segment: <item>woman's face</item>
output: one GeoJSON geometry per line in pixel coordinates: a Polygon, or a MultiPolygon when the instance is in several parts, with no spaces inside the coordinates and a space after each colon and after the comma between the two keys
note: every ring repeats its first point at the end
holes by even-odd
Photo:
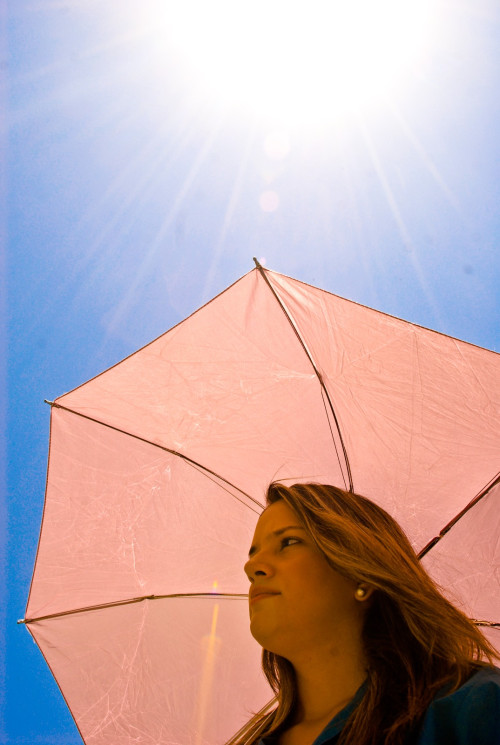
{"type": "Polygon", "coordinates": [[[331,649],[345,638],[345,633],[361,634],[363,613],[362,604],[355,599],[356,582],[347,579],[331,568],[323,554],[317,549],[308,533],[302,528],[294,511],[283,501],[279,500],[268,507],[259,517],[245,570],[251,584],[249,595],[250,626],[252,635],[266,649],[294,661],[294,656],[306,654],[314,648],[323,647],[331,649]]]}

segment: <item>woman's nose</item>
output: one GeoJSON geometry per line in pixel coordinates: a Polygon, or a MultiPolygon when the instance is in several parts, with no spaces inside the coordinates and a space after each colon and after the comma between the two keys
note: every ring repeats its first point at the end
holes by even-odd
{"type": "Polygon", "coordinates": [[[262,576],[267,577],[272,575],[273,570],[270,564],[263,557],[253,556],[245,563],[244,570],[250,582],[254,581],[255,577],[262,576]]]}

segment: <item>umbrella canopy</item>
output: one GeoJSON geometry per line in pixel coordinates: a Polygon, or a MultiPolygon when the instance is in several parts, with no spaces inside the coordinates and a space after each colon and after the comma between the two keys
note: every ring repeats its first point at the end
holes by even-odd
{"type": "MultiPolygon", "coordinates": [[[[500,620],[499,565],[500,492],[498,431],[500,420],[500,355],[367,308],[258,266],[193,315],[131,356],[53,403],[47,489],[39,545],[25,621],[53,672],[87,745],[163,744],[168,745],[220,745],[272,695],[259,669],[259,648],[247,632],[247,583],[242,567],[270,480],[326,482],[364,494],[388,510],[401,524],[437,582],[473,618],[493,625],[500,620]]],[[[487,630],[494,644],[496,628],[487,630]]]]}

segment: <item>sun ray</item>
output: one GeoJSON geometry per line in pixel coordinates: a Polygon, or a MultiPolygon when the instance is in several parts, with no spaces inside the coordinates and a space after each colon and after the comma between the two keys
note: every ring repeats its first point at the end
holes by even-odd
{"type": "Polygon", "coordinates": [[[359,119],[359,127],[369,153],[371,160],[390,210],[399,230],[402,241],[417,278],[428,303],[441,327],[445,325],[439,309],[432,294],[427,280],[424,274],[413,243],[411,236],[403,218],[393,191],[390,185],[372,139],[364,122],[359,119]]]}
{"type": "Polygon", "coordinates": [[[246,145],[243,151],[233,184],[225,212],[222,226],[217,241],[213,247],[212,254],[201,296],[201,304],[207,302],[212,295],[212,288],[213,282],[224,248],[224,242],[241,194],[245,185],[244,177],[247,173],[250,156],[255,139],[255,130],[251,129],[247,138],[246,145]]]}
{"type": "Polygon", "coordinates": [[[448,186],[438,168],[417,137],[412,129],[399,110],[397,109],[395,104],[391,104],[389,108],[394,117],[401,127],[405,135],[421,158],[425,166],[437,184],[441,189],[448,202],[457,213],[462,214],[457,200],[451,189],[448,186]]]}
{"type": "Polygon", "coordinates": [[[401,213],[394,194],[392,190],[379,157],[373,142],[366,126],[360,118],[358,122],[360,130],[374,168],[393,217],[398,227],[403,244],[408,251],[412,251],[414,247],[412,240],[401,213]]]}
{"type": "Polygon", "coordinates": [[[136,296],[137,290],[143,280],[147,277],[157,253],[161,248],[173,221],[194,183],[203,164],[211,151],[221,126],[222,119],[218,119],[212,127],[207,136],[204,143],[187,174],[166,216],[158,230],[154,239],[146,250],[138,270],[135,275],[133,280],[128,287],[127,291],[114,311],[109,321],[108,328],[108,333],[112,333],[129,311],[136,296]]]}

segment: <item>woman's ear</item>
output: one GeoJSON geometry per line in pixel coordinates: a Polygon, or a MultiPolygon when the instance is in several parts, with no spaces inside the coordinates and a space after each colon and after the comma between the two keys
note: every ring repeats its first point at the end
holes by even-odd
{"type": "Polygon", "coordinates": [[[364,584],[359,584],[355,591],[355,596],[356,600],[360,602],[364,602],[370,598],[374,592],[374,588],[368,585],[364,584]]]}

